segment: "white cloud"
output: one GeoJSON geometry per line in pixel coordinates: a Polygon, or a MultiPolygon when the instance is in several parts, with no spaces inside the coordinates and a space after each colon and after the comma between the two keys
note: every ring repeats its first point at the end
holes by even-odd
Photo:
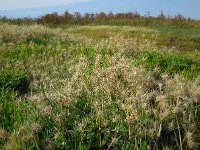
{"type": "Polygon", "coordinates": [[[43,7],[49,6],[64,5],[74,3],[85,2],[90,1],[92,0],[0,0],[0,10],[11,10],[24,8],[28,8],[43,7]]]}

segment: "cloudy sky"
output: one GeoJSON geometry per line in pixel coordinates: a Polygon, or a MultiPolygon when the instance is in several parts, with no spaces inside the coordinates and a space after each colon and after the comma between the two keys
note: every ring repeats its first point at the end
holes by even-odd
{"type": "Polygon", "coordinates": [[[200,0],[0,0],[0,16],[15,17],[15,18],[20,17],[37,17],[42,15],[46,13],[50,13],[55,11],[59,13],[63,13],[66,9],[67,10],[72,13],[76,11],[80,11],[81,13],[90,12],[97,12],[102,11],[107,12],[111,11],[115,13],[118,12],[122,12],[137,11],[143,15],[148,12],[152,15],[157,16],[163,10],[165,14],[174,15],[180,13],[185,16],[197,19],[200,19],[200,0]]]}

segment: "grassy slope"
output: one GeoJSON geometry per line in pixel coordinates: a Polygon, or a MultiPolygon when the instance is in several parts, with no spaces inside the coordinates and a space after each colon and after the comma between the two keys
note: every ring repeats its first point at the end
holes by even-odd
{"type": "Polygon", "coordinates": [[[94,149],[145,149],[149,146],[153,149],[170,148],[174,149],[181,148],[197,148],[200,140],[199,110],[200,82],[199,76],[200,68],[200,52],[194,49],[199,48],[197,29],[185,29],[175,30],[171,28],[148,28],[121,26],[76,26],[56,29],[39,26],[21,27],[9,25],[3,25],[1,33],[0,62],[1,70],[0,81],[1,87],[0,96],[1,100],[0,111],[2,115],[0,119],[0,148],[37,149],[94,149]],[[173,36],[181,41],[173,45],[168,43],[173,36]],[[17,90],[29,85],[26,91],[17,90]],[[180,49],[182,44],[186,45],[186,49],[180,49]]]}

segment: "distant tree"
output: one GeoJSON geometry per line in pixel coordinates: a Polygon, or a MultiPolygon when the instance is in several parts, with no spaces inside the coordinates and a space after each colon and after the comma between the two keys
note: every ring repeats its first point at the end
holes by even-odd
{"type": "Polygon", "coordinates": [[[159,19],[163,20],[167,17],[165,16],[163,11],[161,11],[158,17],[158,19],[159,19]]]}
{"type": "Polygon", "coordinates": [[[95,14],[93,13],[90,14],[91,18],[91,19],[95,19],[95,14]]]}
{"type": "Polygon", "coordinates": [[[147,12],[145,16],[146,18],[150,18],[150,12],[147,12]]]}
{"type": "Polygon", "coordinates": [[[136,18],[140,18],[140,14],[136,11],[132,14],[135,16],[132,17],[136,18]]]}
{"type": "Polygon", "coordinates": [[[91,15],[88,13],[86,13],[83,15],[84,19],[91,19],[91,15]]]}
{"type": "Polygon", "coordinates": [[[114,15],[111,10],[108,14],[108,18],[111,19],[115,18],[114,17],[114,15]]]}
{"type": "Polygon", "coordinates": [[[76,20],[80,20],[82,17],[80,12],[74,12],[74,17],[76,20]]]}
{"type": "Polygon", "coordinates": [[[183,16],[183,15],[179,13],[179,14],[174,17],[175,21],[176,20],[182,21],[187,19],[183,16]]]}
{"type": "Polygon", "coordinates": [[[99,19],[107,18],[107,15],[103,12],[98,13],[96,14],[96,18],[99,19]]]}
{"type": "Polygon", "coordinates": [[[68,23],[72,21],[73,19],[73,15],[68,12],[68,11],[67,9],[64,13],[64,22],[68,23]]]}

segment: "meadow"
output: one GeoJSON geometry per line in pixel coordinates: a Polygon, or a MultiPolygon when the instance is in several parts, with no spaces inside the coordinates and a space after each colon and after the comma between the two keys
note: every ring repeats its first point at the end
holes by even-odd
{"type": "Polygon", "coordinates": [[[167,150],[172,149],[198,149],[200,145],[200,33],[200,27],[155,26],[99,25],[60,25],[56,26],[35,24],[29,25],[17,25],[0,22],[0,149],[78,149],[82,150],[89,149],[120,149],[125,150],[138,149],[142,150],[161,149],[167,150]]]}

